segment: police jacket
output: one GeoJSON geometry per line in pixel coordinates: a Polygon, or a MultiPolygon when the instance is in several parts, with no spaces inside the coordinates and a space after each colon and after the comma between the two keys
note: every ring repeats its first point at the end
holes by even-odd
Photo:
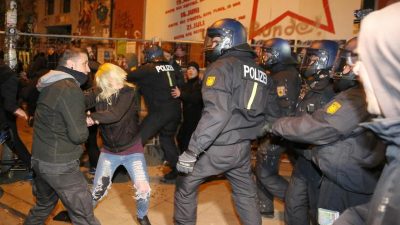
{"type": "Polygon", "coordinates": [[[263,69],[257,65],[254,59],[255,55],[248,44],[243,44],[236,49],[232,49],[221,56],[213,63],[206,70],[202,88],[202,95],[204,106],[202,116],[194,133],[189,144],[189,149],[195,153],[198,154],[204,151],[211,145],[228,145],[237,143],[248,140],[255,139],[261,128],[265,119],[266,115],[270,113],[268,109],[268,102],[273,98],[272,81],[270,77],[266,75],[263,69]]]}
{"type": "Polygon", "coordinates": [[[96,101],[97,93],[92,89],[85,92],[85,101],[87,109],[95,106],[96,112],[91,113],[91,118],[100,122],[100,132],[105,149],[112,152],[121,152],[132,146],[137,139],[135,138],[139,131],[138,106],[135,89],[133,87],[125,86],[117,93],[112,96],[109,102],[105,101],[106,100],[96,101]]]}
{"type": "Polygon", "coordinates": [[[312,114],[306,114],[300,117],[290,118],[281,118],[274,123],[272,129],[273,133],[294,141],[316,145],[313,149],[313,160],[321,170],[327,178],[333,181],[346,190],[353,192],[365,194],[372,194],[380,174],[384,158],[384,146],[380,140],[371,132],[359,126],[359,123],[369,120],[371,116],[367,111],[367,107],[364,92],[360,87],[353,87],[339,94],[330,102],[325,106],[312,114]]]}
{"type": "Polygon", "coordinates": [[[296,109],[296,116],[300,116],[306,113],[311,114],[324,106],[330,101],[331,101],[335,94],[332,85],[328,77],[328,79],[313,82],[310,85],[306,84],[303,88],[299,97],[296,109]]]}
{"type": "Polygon", "coordinates": [[[139,91],[143,96],[148,108],[150,112],[160,110],[171,107],[176,108],[180,108],[180,99],[174,99],[171,95],[171,88],[175,87],[180,82],[178,77],[172,65],[166,62],[150,62],[152,63],[147,63],[141,66],[136,70],[130,72],[127,77],[127,81],[136,83],[139,87],[139,91]]]}
{"type": "Polygon", "coordinates": [[[278,101],[279,107],[281,111],[281,116],[292,116],[295,114],[296,106],[300,92],[301,86],[301,78],[297,70],[294,65],[275,64],[270,70],[272,79],[275,85],[276,91],[278,97],[278,101]]]}

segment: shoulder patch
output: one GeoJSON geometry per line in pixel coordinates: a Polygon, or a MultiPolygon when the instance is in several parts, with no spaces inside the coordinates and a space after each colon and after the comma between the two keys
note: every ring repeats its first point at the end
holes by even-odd
{"type": "Polygon", "coordinates": [[[332,115],[334,114],[342,107],[340,103],[336,101],[335,101],[329,105],[326,110],[327,113],[332,115]]]}
{"type": "Polygon", "coordinates": [[[287,92],[286,94],[287,90],[286,92],[286,87],[284,86],[278,86],[276,90],[277,91],[277,95],[280,97],[282,97],[286,96],[287,92]]]}
{"type": "Polygon", "coordinates": [[[206,82],[206,86],[210,87],[214,85],[216,78],[217,77],[213,75],[209,75],[211,76],[208,76],[206,82]]]}

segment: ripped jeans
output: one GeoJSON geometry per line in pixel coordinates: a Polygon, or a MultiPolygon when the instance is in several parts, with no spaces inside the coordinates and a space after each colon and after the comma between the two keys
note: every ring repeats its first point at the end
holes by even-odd
{"type": "Polygon", "coordinates": [[[137,217],[142,219],[143,217],[147,215],[149,206],[150,192],[149,180],[145,158],[143,153],[137,153],[126,155],[117,155],[101,152],[96,170],[94,181],[92,194],[93,202],[94,207],[107,193],[107,190],[111,187],[113,174],[118,166],[123,165],[126,169],[129,174],[134,187],[136,190],[135,196],[137,207],[137,217]]]}

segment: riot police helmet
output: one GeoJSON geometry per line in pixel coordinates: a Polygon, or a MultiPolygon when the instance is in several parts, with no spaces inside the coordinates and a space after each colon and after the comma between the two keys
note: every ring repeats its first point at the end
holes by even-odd
{"type": "Polygon", "coordinates": [[[144,56],[144,59],[146,63],[162,61],[165,61],[164,54],[162,49],[160,46],[153,44],[150,45],[146,47],[145,48],[143,52],[144,56]]]}
{"type": "Polygon", "coordinates": [[[310,46],[306,50],[305,56],[303,57],[302,62],[300,66],[300,70],[303,77],[308,78],[312,76],[318,76],[322,72],[326,73],[327,72],[329,73],[333,66],[335,61],[339,46],[337,42],[332,40],[318,40],[312,42],[310,46]]]}
{"type": "Polygon", "coordinates": [[[263,44],[262,49],[261,64],[264,68],[269,69],[274,65],[279,63],[282,64],[295,64],[297,63],[295,59],[293,58],[291,49],[290,45],[288,41],[281,38],[273,38],[268,40],[263,44]]]}
{"type": "Polygon", "coordinates": [[[244,27],[241,23],[236,20],[232,19],[221,19],[212,24],[207,30],[204,44],[205,48],[205,52],[206,60],[210,62],[214,62],[216,60],[228,50],[242,44],[247,43],[247,36],[246,31],[244,27]]]}
{"type": "Polygon", "coordinates": [[[331,73],[333,80],[334,87],[336,91],[343,91],[349,88],[354,86],[358,83],[356,74],[354,73],[353,69],[355,65],[358,60],[358,54],[356,53],[357,43],[357,36],[347,41],[343,48],[339,49],[339,52],[331,73]]]}

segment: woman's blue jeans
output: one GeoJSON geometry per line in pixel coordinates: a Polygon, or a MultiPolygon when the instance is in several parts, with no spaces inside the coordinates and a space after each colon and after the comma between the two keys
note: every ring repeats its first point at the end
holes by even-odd
{"type": "Polygon", "coordinates": [[[126,155],[117,155],[101,152],[98,163],[94,180],[92,195],[93,199],[93,204],[95,205],[107,194],[107,190],[111,187],[113,174],[118,166],[123,165],[126,169],[129,174],[134,187],[136,190],[135,197],[137,205],[137,217],[141,219],[142,218],[147,215],[149,206],[150,192],[149,180],[145,158],[143,153],[137,153],[126,155]]]}

